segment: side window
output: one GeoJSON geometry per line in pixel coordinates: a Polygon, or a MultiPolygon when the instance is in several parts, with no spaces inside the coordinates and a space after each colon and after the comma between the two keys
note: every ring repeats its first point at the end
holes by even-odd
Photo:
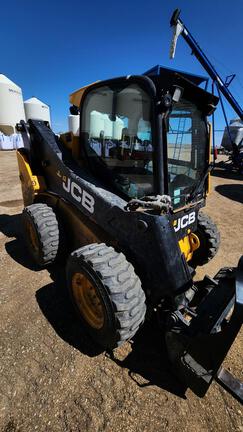
{"type": "Polygon", "coordinates": [[[85,99],[82,112],[81,131],[83,137],[87,155],[95,171],[107,179],[106,171],[109,170],[109,177],[116,187],[129,197],[140,197],[152,193],[153,185],[153,177],[152,156],[153,150],[151,134],[151,100],[145,91],[136,84],[129,84],[128,86],[126,81],[122,87],[112,87],[104,86],[90,92],[85,99]]]}
{"type": "Polygon", "coordinates": [[[168,144],[168,157],[171,159],[176,159],[176,160],[180,159],[186,161],[191,161],[192,137],[192,119],[189,113],[180,113],[172,112],[172,113],[169,119],[169,131],[167,136],[168,144]]]}
{"type": "Polygon", "coordinates": [[[206,124],[201,111],[197,107],[196,105],[186,100],[181,99],[179,104],[177,103],[169,116],[167,127],[168,160],[169,188],[169,193],[172,198],[174,206],[180,206],[184,205],[186,201],[186,197],[190,194],[201,177],[205,169],[205,164],[208,138],[206,124]]]}

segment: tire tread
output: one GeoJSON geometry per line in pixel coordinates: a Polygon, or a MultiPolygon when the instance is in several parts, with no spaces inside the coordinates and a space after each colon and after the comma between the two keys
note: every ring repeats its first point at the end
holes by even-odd
{"type": "MultiPolygon", "coordinates": [[[[202,245],[203,249],[199,247],[199,249],[194,252],[193,257],[191,261],[192,266],[203,265],[209,262],[216,254],[219,248],[220,242],[220,233],[216,225],[208,215],[202,212],[199,212],[198,217],[198,232],[204,237],[203,240],[204,245],[202,245]]],[[[200,240],[200,235],[195,232],[195,234],[199,236],[200,240]]]]}

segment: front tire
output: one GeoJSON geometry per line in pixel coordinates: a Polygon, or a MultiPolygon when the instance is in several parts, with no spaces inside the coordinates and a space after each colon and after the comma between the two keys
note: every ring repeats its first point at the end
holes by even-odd
{"type": "Polygon", "coordinates": [[[76,312],[92,338],[101,346],[106,349],[113,349],[132,337],[137,331],[144,320],[146,310],[145,299],[145,295],[142,289],[140,280],[134,271],[133,267],[126,259],[124,254],[116,252],[112,247],[108,247],[104,243],[100,244],[95,243],[87,246],[82,247],[71,254],[68,260],[67,267],[67,283],[76,312]]]}

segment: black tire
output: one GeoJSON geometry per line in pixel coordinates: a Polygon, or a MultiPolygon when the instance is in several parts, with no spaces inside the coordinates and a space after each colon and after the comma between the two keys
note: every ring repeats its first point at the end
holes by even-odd
{"type": "Polygon", "coordinates": [[[199,212],[198,216],[198,220],[197,231],[194,233],[199,237],[200,244],[199,248],[195,251],[194,251],[192,259],[189,263],[192,267],[202,266],[210,261],[216,254],[219,248],[220,242],[220,233],[216,225],[209,216],[202,212],[199,212]]]}
{"type": "Polygon", "coordinates": [[[38,203],[25,207],[22,213],[25,238],[26,243],[29,251],[36,264],[41,267],[44,267],[54,262],[57,258],[59,247],[59,230],[56,216],[52,208],[42,203],[38,203]]]}
{"type": "Polygon", "coordinates": [[[111,247],[103,244],[94,244],[82,247],[71,254],[67,263],[67,283],[76,312],[92,338],[96,342],[105,349],[113,349],[132,337],[143,323],[146,311],[145,299],[145,295],[142,289],[140,280],[134,271],[133,267],[126,259],[123,253],[118,253],[111,247]],[[83,313],[82,306],[78,306],[73,287],[75,275],[80,273],[86,278],[80,280],[88,280],[92,285],[91,289],[95,289],[95,294],[98,298],[102,309],[102,313],[103,321],[99,329],[89,323],[83,313]]]}

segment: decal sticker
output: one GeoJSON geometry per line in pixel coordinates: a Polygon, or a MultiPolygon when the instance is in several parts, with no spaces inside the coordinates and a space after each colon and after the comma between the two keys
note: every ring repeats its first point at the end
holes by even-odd
{"type": "Polygon", "coordinates": [[[62,184],[63,188],[66,192],[71,194],[71,196],[87,210],[91,213],[94,213],[94,207],[95,201],[93,197],[86,191],[83,189],[76,183],[69,178],[65,176],[62,176],[62,184]]]}
{"type": "Polygon", "coordinates": [[[194,223],[196,219],[196,214],[194,210],[192,213],[186,214],[180,218],[174,221],[174,228],[175,232],[179,231],[181,229],[185,228],[185,227],[194,223]]]}

